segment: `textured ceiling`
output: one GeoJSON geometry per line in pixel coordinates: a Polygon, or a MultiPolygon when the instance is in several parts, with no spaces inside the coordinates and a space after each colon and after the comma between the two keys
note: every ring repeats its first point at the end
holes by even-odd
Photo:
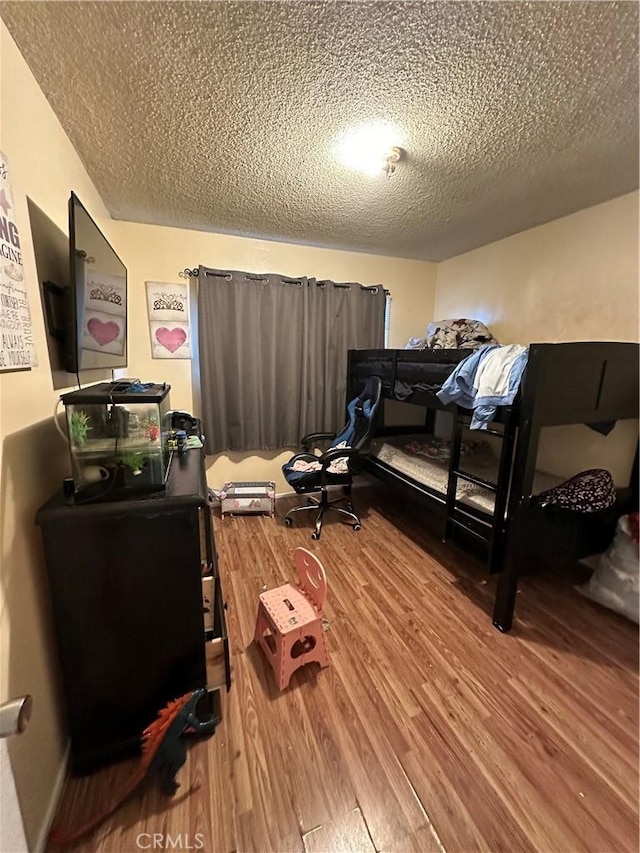
{"type": "Polygon", "coordinates": [[[635,189],[638,185],[638,5],[634,2],[268,2],[2,2],[0,13],[114,218],[434,260],[440,260],[635,189]],[[407,155],[392,178],[362,176],[341,166],[334,155],[337,138],[354,125],[382,120],[397,126],[407,155]]]}

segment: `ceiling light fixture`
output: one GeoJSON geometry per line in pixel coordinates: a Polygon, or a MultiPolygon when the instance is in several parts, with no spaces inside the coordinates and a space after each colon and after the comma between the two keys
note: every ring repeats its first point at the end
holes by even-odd
{"type": "Polygon", "coordinates": [[[395,173],[397,164],[402,159],[403,149],[397,146],[392,146],[388,152],[384,167],[388,179],[395,173]]]}
{"type": "Polygon", "coordinates": [[[399,140],[399,134],[397,129],[383,122],[360,125],[345,132],[338,142],[336,148],[336,154],[339,161],[342,165],[372,177],[385,172],[389,178],[395,172],[398,162],[402,159],[403,149],[396,144],[399,140]]]}

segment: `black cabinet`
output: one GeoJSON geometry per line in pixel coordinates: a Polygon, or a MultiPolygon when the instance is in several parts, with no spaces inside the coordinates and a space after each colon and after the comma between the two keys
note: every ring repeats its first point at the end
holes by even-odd
{"type": "Polygon", "coordinates": [[[42,530],[70,726],[72,771],[81,774],[139,751],[141,733],[168,701],[205,685],[212,691],[230,683],[229,655],[224,609],[207,498],[203,451],[192,449],[182,454],[174,453],[164,492],[107,503],[68,505],[61,491],[37,512],[36,519],[42,530]],[[203,576],[215,612],[206,632],[203,611],[203,576]]]}

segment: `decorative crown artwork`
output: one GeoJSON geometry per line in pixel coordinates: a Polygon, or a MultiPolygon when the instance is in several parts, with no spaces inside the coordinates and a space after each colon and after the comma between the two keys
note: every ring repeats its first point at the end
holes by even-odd
{"type": "Polygon", "coordinates": [[[169,293],[163,293],[159,292],[154,295],[158,297],[154,299],[153,306],[153,311],[166,310],[173,310],[182,312],[184,310],[185,302],[183,298],[181,298],[181,294],[169,293]]]}
{"type": "Polygon", "coordinates": [[[99,284],[99,285],[90,289],[90,297],[92,300],[103,301],[122,306],[123,300],[121,293],[113,286],[104,284],[99,284]]]}
{"type": "Polygon", "coordinates": [[[152,352],[152,358],[175,358],[188,359],[192,358],[189,310],[189,283],[165,283],[146,281],[146,290],[152,352]]]}

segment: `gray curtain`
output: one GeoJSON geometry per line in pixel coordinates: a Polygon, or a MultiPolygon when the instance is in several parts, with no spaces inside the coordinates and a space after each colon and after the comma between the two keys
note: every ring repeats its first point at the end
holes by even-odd
{"type": "Polygon", "coordinates": [[[385,297],[383,287],[363,288],[357,283],[336,283],[329,281],[312,282],[311,293],[313,335],[308,354],[309,364],[308,396],[306,410],[308,431],[337,430],[344,425],[346,415],[347,355],[349,349],[383,348],[384,344],[384,323],[385,297]]]}
{"type": "Polygon", "coordinates": [[[303,278],[293,279],[276,275],[254,275],[236,271],[215,270],[200,266],[198,281],[198,329],[202,417],[208,454],[229,450],[277,450],[289,446],[297,446],[302,435],[313,431],[337,431],[345,421],[347,349],[377,348],[384,346],[384,288],[363,288],[358,284],[338,284],[303,278]]]}

